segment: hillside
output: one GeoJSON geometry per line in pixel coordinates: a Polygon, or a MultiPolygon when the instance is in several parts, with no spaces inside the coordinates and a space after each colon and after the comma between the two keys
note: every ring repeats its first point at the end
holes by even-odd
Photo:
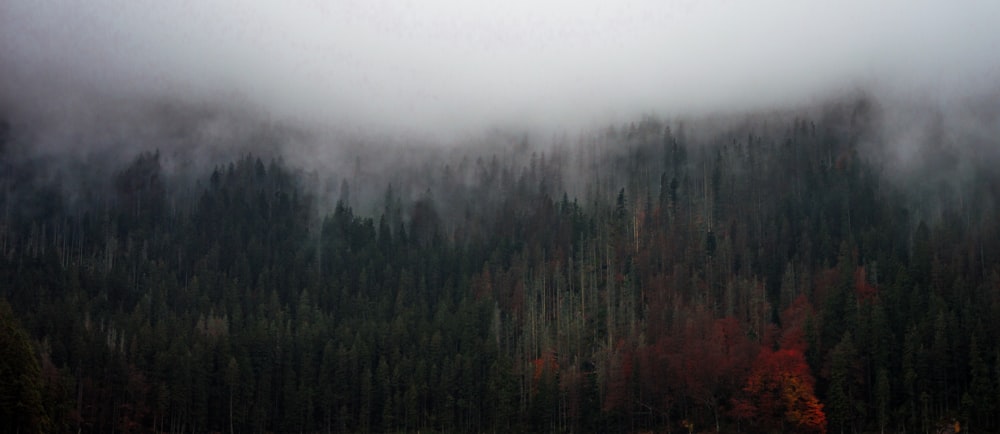
{"type": "Polygon", "coordinates": [[[164,140],[68,153],[44,153],[34,124],[6,121],[0,131],[0,371],[0,418],[25,432],[687,432],[922,432],[956,421],[975,433],[1000,431],[1000,221],[1000,176],[995,169],[996,136],[972,137],[942,119],[922,126],[917,157],[899,164],[885,132],[890,119],[877,102],[861,97],[804,110],[688,120],[643,119],[570,138],[496,134],[464,148],[358,146],[341,151],[337,170],[288,154],[290,133],[279,129],[228,135],[231,145],[214,149],[195,124],[172,121],[139,129],[164,140]]]}

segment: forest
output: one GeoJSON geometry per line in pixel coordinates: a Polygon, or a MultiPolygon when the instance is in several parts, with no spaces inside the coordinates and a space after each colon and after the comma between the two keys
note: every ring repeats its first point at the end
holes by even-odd
{"type": "Polygon", "coordinates": [[[649,117],[546,143],[518,135],[498,136],[493,145],[408,153],[408,163],[388,170],[373,151],[350,158],[356,170],[334,175],[303,166],[282,155],[281,135],[267,136],[270,146],[238,148],[198,167],[180,171],[171,148],[127,148],[120,162],[66,161],[34,152],[30,123],[0,121],[0,418],[5,432],[143,433],[652,432],[838,433],[887,432],[1000,432],[1000,173],[989,153],[973,153],[941,123],[930,123],[918,166],[905,172],[885,161],[880,102],[861,97],[827,104],[814,110],[752,114],[723,121],[672,120],[649,117]]]}

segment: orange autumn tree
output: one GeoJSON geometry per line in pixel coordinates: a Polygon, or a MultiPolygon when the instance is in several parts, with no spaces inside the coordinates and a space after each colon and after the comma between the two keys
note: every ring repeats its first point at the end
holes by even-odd
{"type": "Polygon", "coordinates": [[[531,401],[529,411],[529,421],[534,431],[553,431],[558,418],[559,386],[559,366],[557,356],[554,351],[546,351],[543,355],[532,362],[534,369],[531,386],[531,401]]]}
{"type": "Polygon", "coordinates": [[[732,415],[739,420],[749,422],[753,427],[763,430],[778,429],[784,431],[806,432],[826,434],[826,418],[822,405],[814,394],[814,380],[810,373],[803,354],[799,349],[784,349],[773,351],[764,347],[760,352],[742,391],[732,402],[732,415]]]}

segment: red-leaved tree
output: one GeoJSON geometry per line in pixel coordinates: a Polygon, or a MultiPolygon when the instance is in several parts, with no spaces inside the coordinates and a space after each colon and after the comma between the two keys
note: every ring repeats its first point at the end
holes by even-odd
{"type": "Polygon", "coordinates": [[[749,422],[752,426],[765,430],[778,429],[784,431],[805,432],[826,434],[826,419],[823,406],[814,395],[814,381],[802,352],[798,349],[784,349],[773,351],[764,347],[760,352],[742,391],[732,402],[732,416],[740,420],[749,422]]]}

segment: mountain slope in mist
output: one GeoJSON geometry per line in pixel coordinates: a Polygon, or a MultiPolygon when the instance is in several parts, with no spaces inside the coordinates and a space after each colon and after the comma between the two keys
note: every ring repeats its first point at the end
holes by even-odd
{"type": "Polygon", "coordinates": [[[685,429],[762,432],[793,428],[796,432],[924,430],[957,420],[967,429],[996,430],[999,356],[1000,262],[997,209],[1000,182],[994,172],[996,111],[988,103],[930,109],[856,95],[813,107],[670,121],[651,117],[575,135],[482,134],[457,147],[308,132],[254,117],[174,105],[79,117],[9,115],[0,139],[0,276],[1,320],[31,343],[5,348],[0,367],[22,375],[24,387],[0,389],[0,404],[35,401],[30,418],[16,419],[22,431],[236,432],[505,431],[630,432],[685,429]]]}

